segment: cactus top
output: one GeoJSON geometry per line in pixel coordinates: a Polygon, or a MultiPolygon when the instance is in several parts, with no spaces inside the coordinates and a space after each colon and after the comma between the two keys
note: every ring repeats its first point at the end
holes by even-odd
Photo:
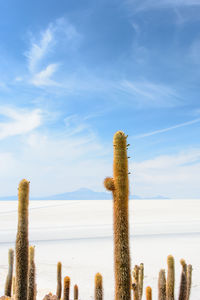
{"type": "Polygon", "coordinates": [[[96,286],[102,286],[102,275],[99,273],[98,272],[95,276],[95,282],[96,286]]]}
{"type": "Polygon", "coordinates": [[[126,134],[125,136],[124,132],[120,131],[118,131],[114,134],[113,141],[114,146],[115,144],[118,145],[122,144],[123,145],[125,140],[126,143],[126,134]]]}
{"type": "Polygon", "coordinates": [[[64,279],[64,282],[66,286],[69,286],[70,284],[70,277],[66,276],[64,279]]]}
{"type": "Polygon", "coordinates": [[[167,258],[167,263],[169,267],[173,267],[174,265],[174,259],[172,255],[169,255],[167,258]]]}
{"type": "MultiPolygon", "coordinates": [[[[27,209],[29,200],[29,184],[30,182],[25,179],[24,179],[20,181],[18,190],[19,204],[18,202],[19,208],[24,209],[27,209]]],[[[20,209],[19,210],[20,213],[20,209]]]]}

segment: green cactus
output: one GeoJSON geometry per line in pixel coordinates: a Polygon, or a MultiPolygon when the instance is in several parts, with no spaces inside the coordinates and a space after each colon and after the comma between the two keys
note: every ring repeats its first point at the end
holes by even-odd
{"type": "Polygon", "coordinates": [[[99,273],[98,272],[95,276],[95,295],[94,299],[97,300],[102,300],[103,298],[103,288],[102,279],[102,275],[99,273]]]}
{"type": "Polygon", "coordinates": [[[181,259],[180,262],[182,266],[181,278],[180,285],[179,294],[179,298],[177,299],[182,300],[186,300],[187,298],[187,266],[184,259],[181,259]]]}
{"type": "Polygon", "coordinates": [[[129,234],[128,211],[129,183],[128,182],[128,170],[127,147],[127,143],[125,134],[121,130],[115,133],[113,141],[114,149],[113,176],[113,178],[105,178],[104,183],[105,188],[112,192],[113,196],[113,212],[114,222],[114,260],[115,282],[115,300],[131,300],[131,279],[130,264],[129,241],[129,234]]]}
{"type": "Polygon", "coordinates": [[[4,291],[5,296],[7,296],[11,297],[12,287],[13,268],[14,258],[14,251],[13,249],[9,249],[8,254],[8,274],[6,279],[5,288],[5,293],[4,291]]]}
{"type": "Polygon", "coordinates": [[[189,300],[191,288],[192,278],[192,266],[190,263],[187,267],[187,295],[186,299],[189,300]]]}
{"type": "Polygon", "coordinates": [[[61,262],[58,262],[57,265],[57,290],[56,294],[59,300],[60,298],[61,300],[62,286],[62,266],[61,262]]]}
{"type": "Polygon", "coordinates": [[[74,288],[74,300],[78,300],[78,287],[75,283],[74,288]]]}
{"type": "Polygon", "coordinates": [[[16,242],[16,273],[15,296],[15,300],[27,300],[28,282],[28,251],[29,247],[28,234],[28,217],[29,195],[29,182],[24,179],[19,183],[18,194],[18,224],[16,242]]]}
{"type": "Polygon", "coordinates": [[[152,300],[152,290],[150,286],[146,287],[146,300],[152,300]]]}
{"type": "Polygon", "coordinates": [[[132,271],[133,277],[133,283],[132,288],[133,286],[133,292],[134,300],[139,300],[139,269],[138,265],[135,265],[133,272],[132,271]]]}
{"type": "Polygon", "coordinates": [[[169,300],[174,300],[174,292],[175,278],[174,261],[174,259],[172,255],[169,255],[167,258],[168,271],[167,274],[166,291],[166,299],[169,300]]]}
{"type": "Polygon", "coordinates": [[[143,292],[143,288],[144,272],[144,265],[142,262],[139,267],[139,272],[138,277],[139,275],[138,280],[138,286],[139,300],[143,299],[142,298],[143,292]]]}
{"type": "Polygon", "coordinates": [[[63,295],[63,300],[69,300],[70,288],[70,277],[66,276],[64,279],[63,295]]]}
{"type": "Polygon", "coordinates": [[[36,296],[36,290],[35,269],[35,262],[34,260],[35,250],[34,246],[30,246],[29,249],[29,262],[28,279],[28,295],[27,299],[30,300],[35,300],[36,296]]]}
{"type": "Polygon", "coordinates": [[[161,269],[159,273],[158,284],[158,300],[166,300],[166,283],[165,270],[163,269],[161,269]]]}

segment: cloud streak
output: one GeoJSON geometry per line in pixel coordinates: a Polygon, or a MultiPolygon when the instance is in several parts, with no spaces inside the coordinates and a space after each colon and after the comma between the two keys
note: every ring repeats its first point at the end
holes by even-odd
{"type": "Polygon", "coordinates": [[[200,122],[200,118],[198,118],[196,119],[182,123],[169,127],[162,129],[157,130],[150,132],[134,136],[133,137],[133,138],[138,139],[147,137],[155,135],[162,133],[163,133],[179,128],[192,125],[200,122]]]}
{"type": "Polygon", "coordinates": [[[134,102],[137,102],[138,106],[139,106],[143,107],[145,104],[145,108],[147,106],[160,107],[172,107],[178,105],[180,102],[179,97],[175,90],[167,85],[154,83],[150,81],[142,80],[144,81],[134,81],[132,82],[128,80],[124,80],[122,81],[121,81],[117,88],[123,92],[132,96],[134,102]]]}

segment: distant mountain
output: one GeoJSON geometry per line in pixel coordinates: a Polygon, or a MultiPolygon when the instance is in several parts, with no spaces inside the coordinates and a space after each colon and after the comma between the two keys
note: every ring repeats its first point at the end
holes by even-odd
{"type": "MultiPolygon", "coordinates": [[[[109,192],[96,192],[92,190],[85,188],[81,188],[72,192],[68,192],[60,194],[53,195],[45,197],[30,197],[31,200],[107,200],[112,199],[112,194],[109,192]]],[[[137,195],[130,195],[130,199],[168,199],[168,198],[161,196],[157,196],[149,198],[143,198],[137,195]]],[[[0,197],[0,201],[3,200],[11,201],[13,200],[17,200],[17,196],[9,196],[5,197],[0,197]]]]}

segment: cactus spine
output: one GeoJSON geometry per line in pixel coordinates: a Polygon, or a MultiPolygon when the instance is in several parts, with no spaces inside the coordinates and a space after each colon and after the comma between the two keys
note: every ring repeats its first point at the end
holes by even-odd
{"type": "Polygon", "coordinates": [[[12,285],[13,269],[14,257],[14,253],[13,249],[9,249],[8,256],[8,274],[6,279],[5,288],[5,295],[11,297],[12,285]]]}
{"type": "Polygon", "coordinates": [[[57,265],[57,290],[56,294],[59,300],[60,298],[61,300],[62,286],[62,266],[61,262],[58,262],[57,265]]]}
{"type": "Polygon", "coordinates": [[[166,290],[166,299],[169,300],[174,300],[174,286],[175,276],[174,263],[174,259],[172,255],[169,255],[167,258],[168,271],[167,275],[166,290]]]}
{"type": "Polygon", "coordinates": [[[70,277],[66,276],[64,279],[64,283],[63,294],[63,300],[69,300],[70,288],[70,277]]]}
{"type": "Polygon", "coordinates": [[[15,300],[27,300],[28,272],[28,250],[29,246],[28,237],[28,216],[29,194],[29,182],[24,179],[19,183],[18,194],[18,225],[16,241],[16,284],[15,288],[16,288],[15,300]]]}
{"type": "Polygon", "coordinates": [[[95,276],[95,300],[102,300],[103,298],[103,290],[102,279],[102,275],[99,273],[98,272],[95,276]]]}
{"type": "Polygon", "coordinates": [[[129,235],[128,212],[128,197],[129,193],[128,172],[127,145],[126,136],[121,130],[115,133],[113,141],[114,149],[114,153],[113,172],[114,178],[105,178],[104,183],[105,187],[112,192],[113,196],[113,200],[114,233],[114,259],[115,281],[115,300],[131,300],[131,279],[130,264],[129,241],[129,235]]]}
{"type": "Polygon", "coordinates": [[[78,300],[78,287],[75,283],[74,288],[74,300],[78,300]]]}
{"type": "Polygon", "coordinates": [[[166,283],[165,270],[163,269],[161,269],[159,273],[158,284],[158,300],[166,300],[166,283]]]}
{"type": "Polygon", "coordinates": [[[35,251],[34,246],[30,246],[29,249],[29,262],[28,279],[28,300],[35,300],[36,296],[36,290],[35,273],[35,266],[34,257],[35,251]]]}
{"type": "Polygon", "coordinates": [[[152,290],[150,286],[149,285],[146,289],[146,300],[152,300],[152,290]]]}

